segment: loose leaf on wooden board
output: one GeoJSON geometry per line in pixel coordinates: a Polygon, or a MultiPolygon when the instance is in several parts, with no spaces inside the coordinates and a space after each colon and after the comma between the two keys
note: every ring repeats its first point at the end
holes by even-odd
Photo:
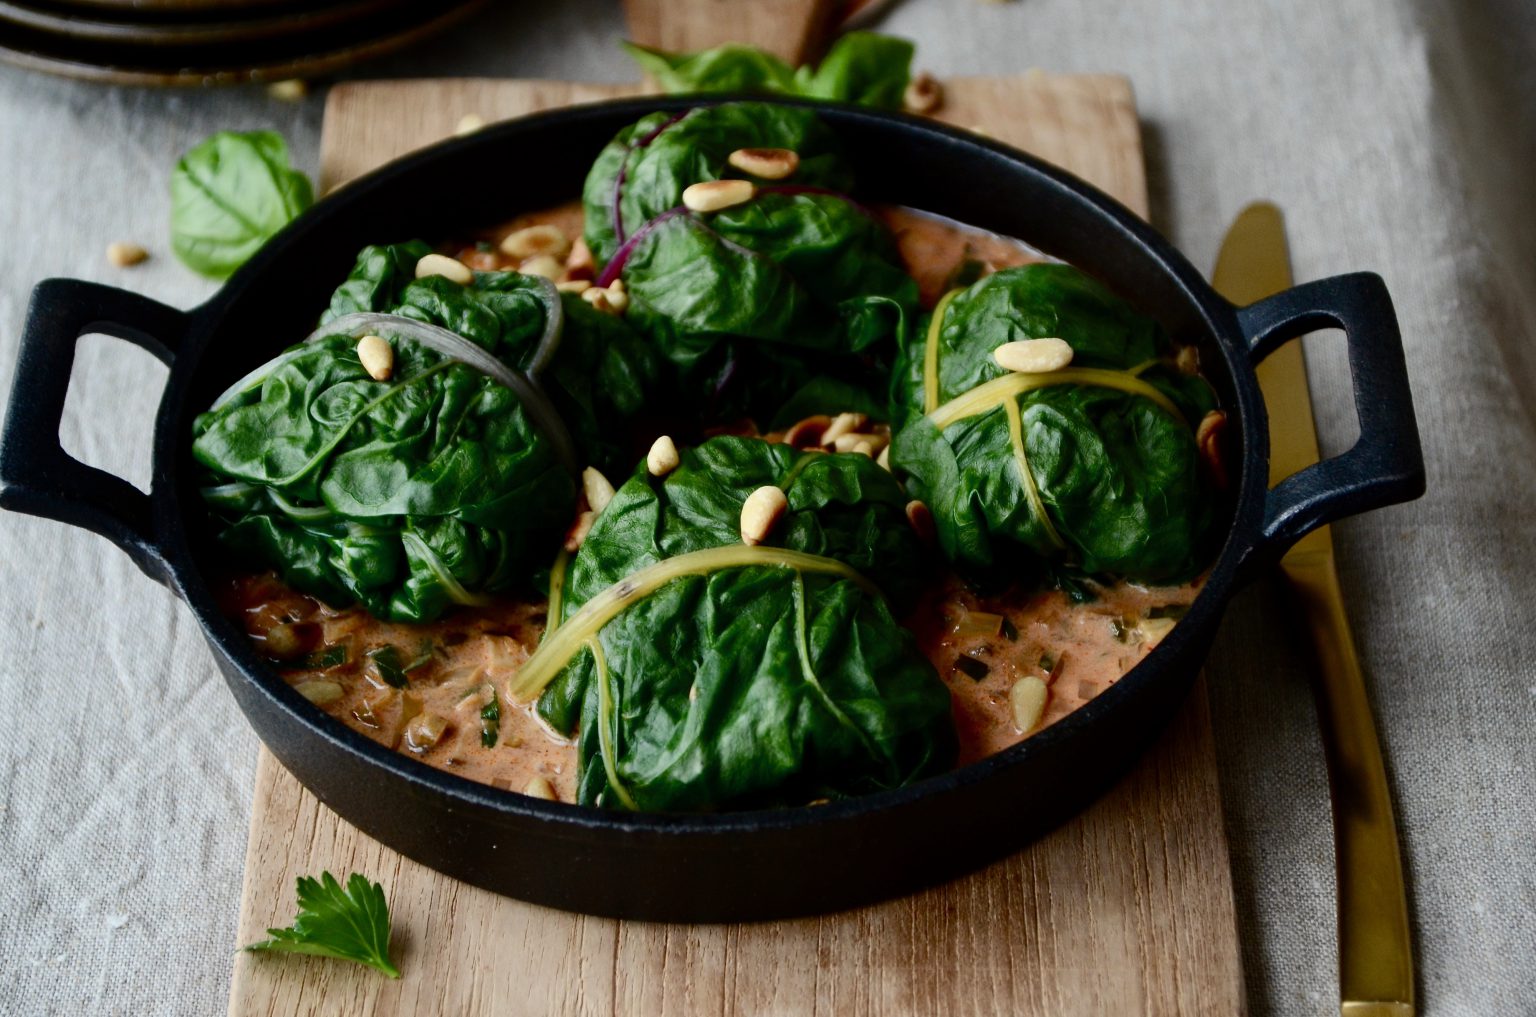
{"type": "Polygon", "coordinates": [[[250,951],[292,952],[354,961],[374,968],[391,978],[400,978],[400,972],[389,956],[391,924],[388,906],[382,887],[358,873],[352,873],[344,888],[328,870],[318,879],[300,876],[297,880],[298,914],[291,927],[267,929],[268,939],[250,944],[243,949],[250,951]]]}
{"type": "Polygon", "coordinates": [[[641,68],[667,93],[711,92],[760,93],[844,101],[893,109],[900,108],[909,77],[914,47],[908,40],[866,32],[849,32],[835,42],[819,65],[794,68],[782,59],[751,46],[734,43],[692,53],[669,53],[627,42],[623,45],[641,68]]]}
{"type": "Polygon", "coordinates": [[[263,244],[313,203],[313,190],[307,176],[291,167],[287,146],[281,136],[268,130],[243,133],[219,132],[189,151],[177,164],[171,178],[171,227],[173,252],[193,270],[215,279],[226,279],[263,244]]]}
{"type": "MultiPolygon", "coordinates": [[[[238,383],[194,423],[193,456],[210,474],[204,497],[226,523],[221,540],[251,560],[280,570],[287,582],[330,603],[360,602],[378,618],[429,621],[451,605],[477,603],[481,594],[525,585],[575,508],[575,486],[552,435],[538,424],[516,393],[487,374],[403,336],[393,336],[393,375],[376,381],[360,363],[352,336],[337,333],[292,347],[238,383]]],[[[657,358],[633,330],[570,295],[559,295],[543,280],[510,272],[479,273],[468,286],[437,276],[415,279],[414,263],[431,249],[416,242],[364,249],[351,276],[333,296],[327,320],[361,312],[386,312],[442,328],[518,370],[549,354],[539,380],[586,462],[616,463],[624,420],[643,407],[659,371],[657,358]],[[563,321],[551,349],[540,340],[557,312],[563,321]]]]}

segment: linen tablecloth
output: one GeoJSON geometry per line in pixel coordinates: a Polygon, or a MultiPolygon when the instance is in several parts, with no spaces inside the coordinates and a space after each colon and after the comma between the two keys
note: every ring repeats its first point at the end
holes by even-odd
{"type": "MultiPolygon", "coordinates": [[[[1536,17],[1518,0],[1447,4],[1385,0],[1295,0],[1291,3],[908,0],[880,27],[919,40],[919,64],[939,74],[1045,70],[1126,72],[1137,88],[1153,185],[1153,219],[1199,265],[1209,265],[1228,220],[1252,197],[1270,197],[1286,210],[1298,280],[1369,268],[1385,276],[1400,313],[1428,466],[1428,496],[1336,527],[1340,564],[1398,795],[1420,954],[1424,1014],[1536,1013],[1536,390],[1536,17]]],[[[219,1014],[225,1006],[257,743],[225,689],[188,613],[103,540],[59,524],[0,515],[0,1004],[4,1013],[219,1014]]],[[[298,166],[314,171],[323,96],[286,104],[256,88],[182,93],[95,86],[0,69],[0,391],[8,391],[28,290],[41,278],[63,274],[121,285],[187,307],[214,291],[169,255],[167,181],[176,156],[216,129],[276,128],[290,139],[298,166]],[[144,243],[153,258],[132,270],[109,267],[102,250],[113,239],[144,243]]],[[[1252,1010],[1257,1014],[1336,1014],[1332,848],[1325,776],[1303,657],[1275,589],[1260,584],[1234,602],[1209,667],[1252,1010]]],[[[419,49],[357,70],[355,76],[501,75],[630,80],[617,4],[586,1],[504,5],[419,49]]],[[[99,336],[82,344],[64,429],[66,449],[146,485],[150,426],[165,371],[147,355],[99,336]]],[[[1308,340],[1325,450],[1346,448],[1355,430],[1341,342],[1327,335],[1308,340]]]]}

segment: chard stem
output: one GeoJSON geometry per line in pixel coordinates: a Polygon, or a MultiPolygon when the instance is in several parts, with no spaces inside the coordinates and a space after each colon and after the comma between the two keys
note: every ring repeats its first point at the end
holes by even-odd
{"type": "Polygon", "coordinates": [[[840,561],[793,550],[760,546],[731,545],[678,555],[646,566],[597,594],[551,635],[547,634],[534,654],[523,665],[507,684],[508,696],[521,704],[533,701],[568,664],[581,647],[619,613],[643,599],[670,581],[690,575],[704,575],[730,568],[758,566],[781,567],[834,576],[854,582],[872,595],[881,596],[879,589],[856,570],[840,561]]]}

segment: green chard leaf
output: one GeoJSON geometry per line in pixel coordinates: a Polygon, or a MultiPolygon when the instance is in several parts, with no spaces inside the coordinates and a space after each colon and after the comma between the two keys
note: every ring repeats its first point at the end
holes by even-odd
{"type": "Polygon", "coordinates": [[[711,92],[794,94],[796,86],[794,69],[778,57],[748,45],[730,44],[689,54],[671,53],[626,41],[621,44],[645,74],[653,78],[663,91],[668,93],[711,92]]]}
{"type": "MultiPolygon", "coordinates": [[[[193,456],[209,474],[204,498],[224,524],[219,540],[245,560],[278,569],[287,582],[334,605],[360,602],[376,617],[400,621],[429,621],[455,605],[482,603],[485,595],[525,587],[574,511],[575,485],[550,434],[538,427],[517,393],[480,371],[383,328],[396,357],[389,381],[372,380],[357,358],[355,338],[337,333],[292,347],[251,374],[193,422],[193,456]]],[[[391,313],[448,329],[520,371],[532,363],[552,305],[561,311],[559,342],[538,379],[584,460],[607,469],[617,461],[629,418],[643,408],[658,382],[660,360],[643,339],[614,316],[601,314],[572,295],[555,296],[540,280],[510,272],[478,273],[467,286],[437,276],[416,280],[413,266],[428,247],[414,243],[364,249],[352,274],[335,292],[326,320],[361,311],[391,313]]]]}
{"type": "Polygon", "coordinates": [[[344,888],[329,871],[324,871],[319,880],[303,876],[297,880],[298,914],[291,928],[267,929],[268,939],[246,946],[244,950],[300,953],[353,961],[373,967],[390,978],[400,978],[400,971],[389,957],[390,917],[382,886],[354,872],[344,888]]]}
{"type": "Polygon", "coordinates": [[[895,412],[907,418],[893,440],[890,461],[912,495],[929,504],[945,557],[970,577],[1003,576],[1031,570],[1044,582],[1071,575],[1123,577],[1142,582],[1180,581],[1198,572],[1206,556],[1214,499],[1200,468],[1191,424],[1215,401],[1204,382],[1165,365],[1173,346],[1156,322],[1138,313],[1101,284],[1068,265],[1036,264],[997,272],[946,299],[936,310],[937,321],[911,333],[893,380],[895,412]],[[1074,348],[1072,368],[1006,391],[995,388],[1021,379],[997,366],[990,353],[1005,342],[1049,336],[1061,337],[1074,348]]]}
{"type": "Polygon", "coordinates": [[[623,278],[631,298],[627,318],[675,368],[684,398],[697,400],[707,421],[750,415],[769,421],[796,392],[829,384],[853,391],[857,406],[886,401],[885,378],[908,322],[917,312],[917,291],[883,222],[840,193],[852,183],[827,128],[808,110],[738,101],[700,108],[675,116],[651,115],[624,131],[598,157],[584,191],[588,243],[604,267],[603,279],[623,278]],[[683,189],[696,182],[740,175],[727,163],[730,152],[741,147],[789,147],[801,154],[799,169],[789,181],[764,183],[752,201],[711,214],[695,214],[679,206],[683,189]]]}
{"type": "Polygon", "coordinates": [[[739,148],[789,148],[798,154],[801,162],[791,180],[800,185],[845,192],[852,186],[852,175],[832,132],[810,109],[750,102],[727,102],[693,108],[678,114],[654,112],[619,132],[597,157],[584,183],[585,238],[598,265],[605,266],[626,239],[651,219],[680,205],[683,189],[700,181],[741,177],[742,173],[729,165],[728,156],[739,148]]]}
{"type": "Polygon", "coordinates": [[[793,803],[902,785],[946,766],[954,752],[948,693],[908,633],[892,616],[915,598],[929,565],[905,518],[906,497],[892,477],[865,455],[802,452],[756,439],[720,437],[681,452],[681,464],[664,479],[652,478],[642,463],[601,514],[569,569],[560,631],[586,646],[562,666],[537,703],[541,715],[560,731],[579,729],[579,799],[582,803],[653,810],[693,810],[793,803]],[[742,502],[754,489],[772,484],[785,491],[789,507],[764,548],[746,549],[756,564],[715,568],[665,581],[586,635],[577,616],[585,604],[643,570],[716,549],[742,551],[739,528],[742,502]],[[773,563],[775,553],[810,555],[817,569],[773,563]]]}
{"type": "Polygon", "coordinates": [[[313,190],[307,176],[291,167],[287,146],[281,136],[268,130],[245,133],[219,132],[192,149],[177,163],[171,179],[173,253],[187,266],[208,277],[224,280],[249,259],[266,241],[313,204],[313,190]]]}

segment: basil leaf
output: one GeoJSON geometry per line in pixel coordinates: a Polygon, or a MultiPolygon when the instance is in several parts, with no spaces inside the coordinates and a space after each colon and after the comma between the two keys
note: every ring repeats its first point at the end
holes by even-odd
{"type": "Polygon", "coordinates": [[[849,32],[836,41],[815,71],[805,65],[796,71],[794,91],[798,95],[900,110],[909,80],[914,47],[908,40],[866,32],[849,32]]]}
{"type": "Polygon", "coordinates": [[[889,108],[900,108],[909,76],[914,47],[906,40],[865,32],[850,32],[838,39],[819,66],[794,69],[778,57],[747,45],[731,44],[692,53],[671,53],[626,42],[622,45],[636,62],[667,93],[708,92],[758,93],[828,99],[889,108]]]}
{"type": "Polygon", "coordinates": [[[291,167],[286,142],[275,132],[259,131],[245,133],[219,132],[189,151],[177,164],[171,178],[172,215],[171,222],[173,252],[185,265],[210,278],[225,279],[250,258],[263,244],[313,203],[313,191],[307,176],[291,167]]]}
{"type": "Polygon", "coordinates": [[[796,85],[794,69],[778,57],[748,45],[730,44],[689,54],[671,53],[625,41],[622,45],[644,73],[654,79],[661,90],[668,93],[705,92],[757,92],[773,94],[794,94],[796,85]]]}

